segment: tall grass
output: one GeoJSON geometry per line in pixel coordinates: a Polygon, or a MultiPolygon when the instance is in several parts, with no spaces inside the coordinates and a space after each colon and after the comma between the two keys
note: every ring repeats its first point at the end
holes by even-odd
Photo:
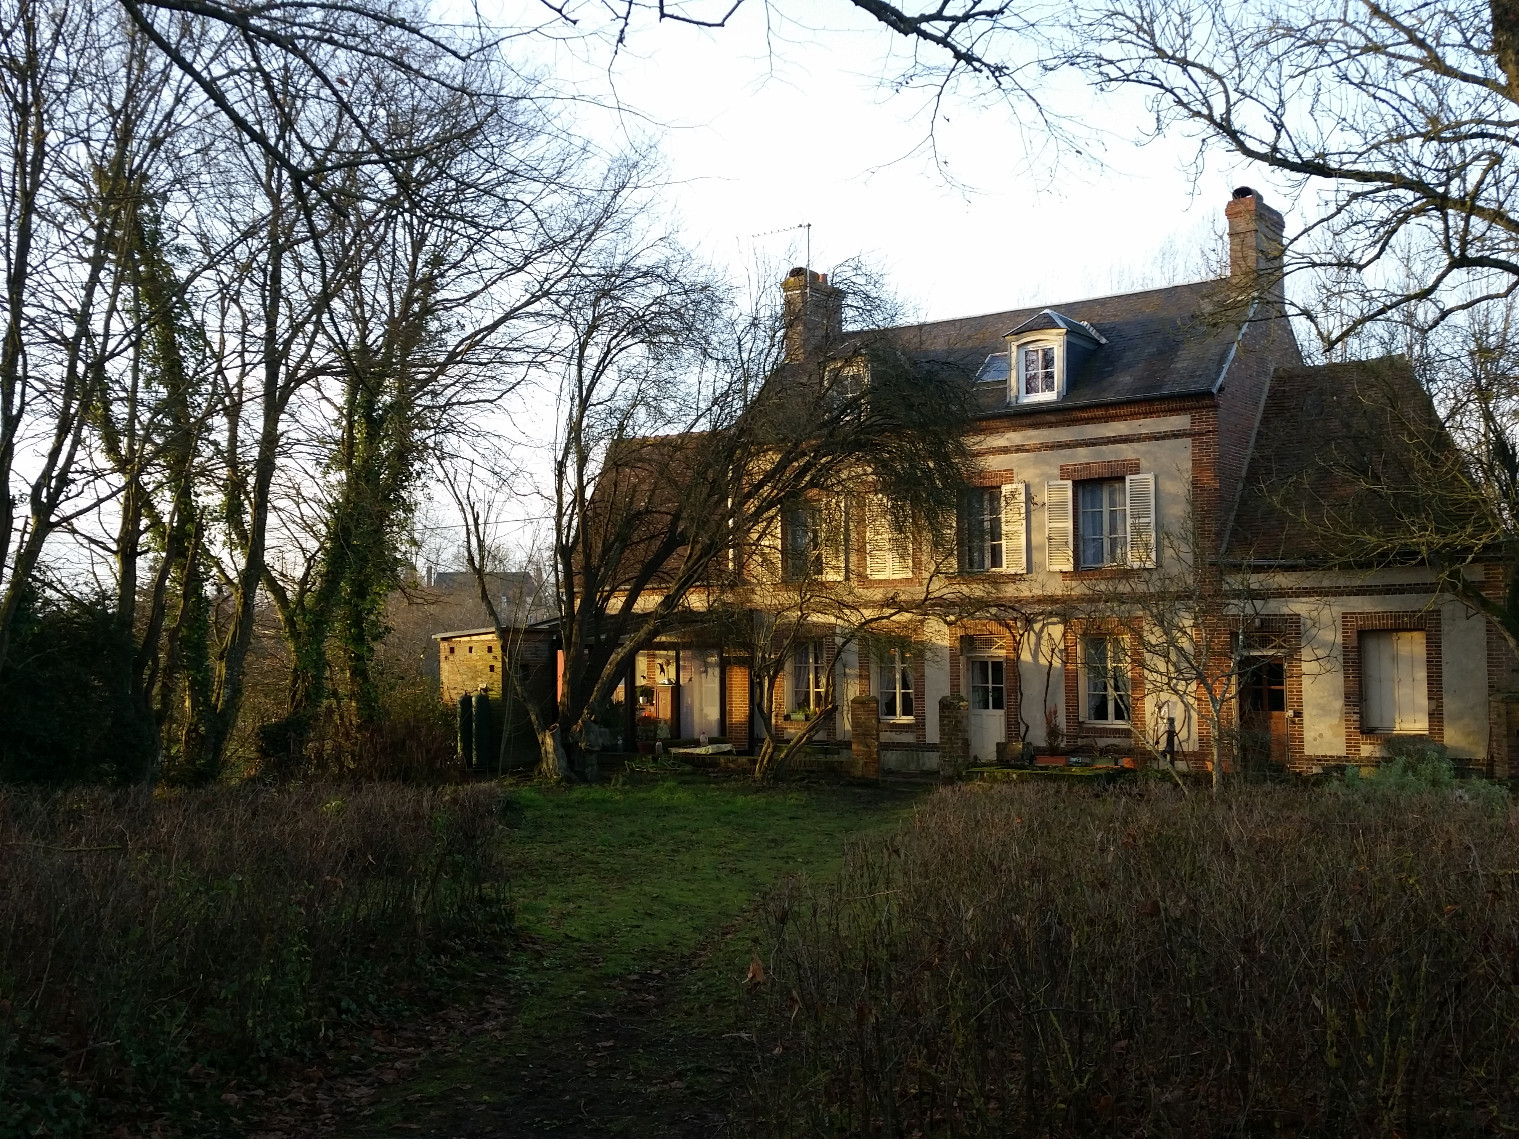
{"type": "Polygon", "coordinates": [[[757,1108],[772,1133],[793,1135],[1446,1135],[1500,1132],[1519,1121],[1519,814],[1437,793],[1367,797],[1267,787],[1240,792],[1221,804],[1160,791],[1118,796],[1017,785],[940,790],[899,837],[854,848],[838,878],[823,885],[794,880],[771,895],[765,910],[769,976],[755,988],[758,1051],[757,1108]]]}
{"type": "Polygon", "coordinates": [[[491,787],[424,789],[379,785],[281,790],[228,786],[166,797],[85,791],[0,796],[0,1135],[90,1128],[88,1105],[117,1096],[161,1104],[179,1093],[184,1073],[194,1064],[226,1070],[301,1050],[344,1020],[393,998],[393,988],[450,941],[499,926],[509,917],[498,829],[502,793],[491,787]]]}

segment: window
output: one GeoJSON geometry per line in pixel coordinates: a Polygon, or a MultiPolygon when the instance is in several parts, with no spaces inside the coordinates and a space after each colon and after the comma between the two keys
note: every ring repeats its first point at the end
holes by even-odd
{"type": "Polygon", "coordinates": [[[1127,487],[1124,479],[1077,482],[1078,520],[1077,524],[1081,568],[1089,568],[1128,564],[1128,546],[1127,487]]]}
{"type": "Polygon", "coordinates": [[[785,512],[785,538],[783,568],[784,581],[798,581],[809,579],[843,580],[844,521],[842,504],[835,499],[823,502],[796,505],[785,512]]]}
{"type": "Polygon", "coordinates": [[[1086,706],[1086,721],[1127,724],[1130,719],[1130,690],[1125,643],[1121,638],[1087,637],[1083,639],[1083,662],[1085,670],[1086,706]]]}
{"type": "Polygon", "coordinates": [[[868,374],[864,362],[860,360],[837,362],[829,366],[826,373],[827,391],[827,406],[832,411],[836,411],[863,394],[867,386],[868,374]]]}
{"type": "Polygon", "coordinates": [[[1004,550],[1001,487],[974,487],[964,492],[962,508],[965,538],[963,569],[967,572],[982,572],[1002,569],[1004,565],[1004,550]]]}
{"type": "Polygon", "coordinates": [[[820,641],[809,641],[796,645],[792,654],[792,688],[790,706],[791,711],[808,711],[815,712],[827,704],[827,673],[824,644],[820,641]]]}
{"type": "Polygon", "coordinates": [[[894,648],[882,663],[880,670],[880,694],[882,718],[890,720],[911,720],[915,714],[913,690],[913,673],[910,659],[894,648]]]}
{"type": "Polygon", "coordinates": [[[1053,345],[1037,344],[1023,347],[1019,350],[1021,379],[1020,400],[1024,401],[1046,399],[1054,399],[1056,395],[1056,349],[1053,345]]]}
{"type": "Polygon", "coordinates": [[[1362,693],[1362,729],[1367,732],[1422,733],[1428,731],[1428,702],[1425,634],[1420,631],[1367,631],[1359,634],[1362,693]]]}
{"type": "Polygon", "coordinates": [[[1005,706],[1005,661],[992,659],[970,659],[970,703],[973,711],[1003,710],[1005,706]]]}

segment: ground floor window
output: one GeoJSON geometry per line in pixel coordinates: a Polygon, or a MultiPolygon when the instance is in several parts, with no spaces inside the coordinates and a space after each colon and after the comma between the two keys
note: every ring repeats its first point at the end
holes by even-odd
{"type": "Polygon", "coordinates": [[[1359,634],[1362,698],[1361,717],[1363,731],[1397,733],[1426,733],[1429,725],[1425,632],[1419,631],[1364,631],[1359,634]]]}
{"type": "Polygon", "coordinates": [[[881,666],[880,700],[882,718],[892,720],[911,720],[915,714],[912,667],[909,659],[897,649],[892,649],[881,666]]]}
{"type": "Polygon", "coordinates": [[[789,706],[791,711],[814,713],[827,705],[827,675],[824,643],[820,640],[801,642],[795,646],[792,653],[792,688],[789,706]]]}
{"type": "Polygon", "coordinates": [[[1086,720],[1095,722],[1127,724],[1130,720],[1130,689],[1125,642],[1120,638],[1093,636],[1082,638],[1082,661],[1085,672],[1086,706],[1086,720]]]}

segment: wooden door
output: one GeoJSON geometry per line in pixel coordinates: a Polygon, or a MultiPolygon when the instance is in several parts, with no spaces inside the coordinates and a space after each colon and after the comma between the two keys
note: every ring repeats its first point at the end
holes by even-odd
{"type": "Polygon", "coordinates": [[[1248,768],[1259,769],[1265,762],[1283,766],[1287,760],[1287,723],[1285,697],[1285,663],[1280,657],[1256,659],[1248,662],[1241,676],[1239,698],[1241,757],[1248,768]]]}

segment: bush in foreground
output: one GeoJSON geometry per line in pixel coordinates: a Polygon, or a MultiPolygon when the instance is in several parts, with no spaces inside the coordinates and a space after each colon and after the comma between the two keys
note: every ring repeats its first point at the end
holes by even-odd
{"type": "Polygon", "coordinates": [[[0,1135],[89,1131],[91,1104],[116,1098],[163,1105],[174,1097],[192,1064],[225,1070],[301,1050],[347,1019],[394,997],[396,983],[415,974],[444,943],[499,927],[508,918],[499,829],[501,791],[483,786],[436,790],[376,785],[286,790],[225,786],[156,800],[145,795],[0,793],[0,955],[0,1135]]]}
{"type": "Polygon", "coordinates": [[[1242,791],[1222,803],[1160,791],[1124,796],[1015,785],[940,790],[899,837],[854,848],[836,882],[789,882],[766,903],[769,975],[756,989],[760,1065],[755,1097],[773,1132],[796,1135],[1443,1135],[1483,1133],[1519,1117],[1519,815],[1437,792],[1359,797],[1269,787],[1242,791]]]}

